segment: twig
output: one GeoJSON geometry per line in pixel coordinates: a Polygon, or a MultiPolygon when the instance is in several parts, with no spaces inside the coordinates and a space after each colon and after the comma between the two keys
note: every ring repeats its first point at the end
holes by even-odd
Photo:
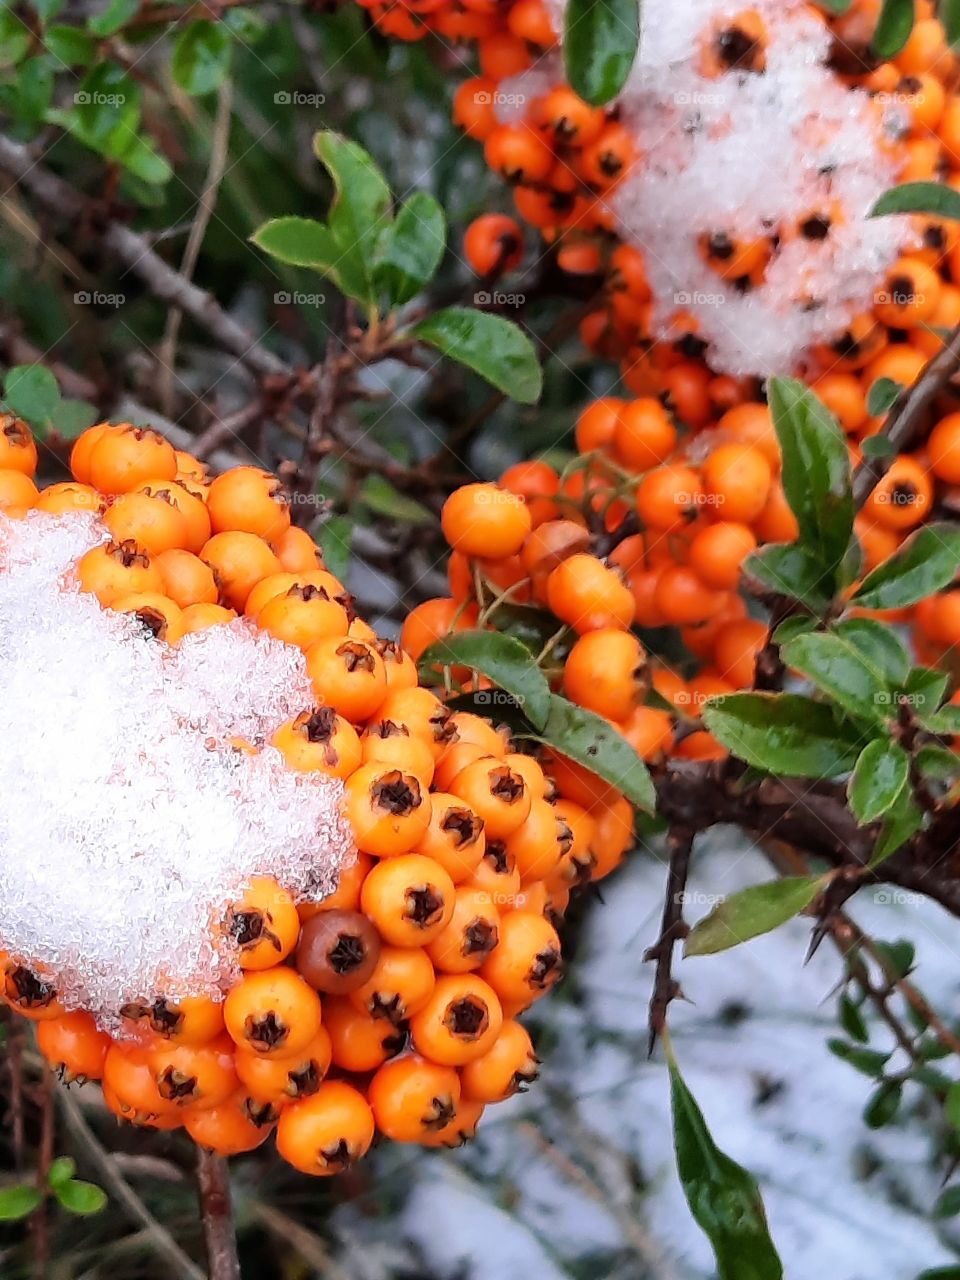
{"type": "Polygon", "coordinates": [[[687,930],[683,917],[683,904],[695,828],[678,824],[671,826],[667,839],[670,858],[660,933],[657,942],[646,951],[643,957],[645,961],[656,960],[656,970],[648,1017],[649,1034],[648,1043],[648,1056],[652,1054],[658,1037],[664,1029],[668,1007],[682,992],[672,973],[672,962],[675,943],[683,938],[687,930]]]}
{"type": "Polygon", "coordinates": [[[140,277],[156,297],[178,307],[211,335],[220,347],[234,355],[257,374],[292,376],[294,370],[265,347],[222,309],[213,296],[186,279],[153,251],[147,238],[115,220],[103,216],[103,210],[97,203],[88,199],[40,163],[29,148],[0,134],[0,166],[54,215],[99,228],[103,243],[128,269],[140,277]]]}
{"type": "MultiPolygon", "coordinates": [[[[218,190],[226,166],[232,110],[233,94],[232,79],[228,76],[221,84],[218,94],[207,175],[181,261],[180,272],[184,279],[191,280],[198,260],[203,240],[216,204],[218,190]]],[[[172,307],[168,313],[163,336],[157,354],[161,369],[159,396],[162,412],[170,415],[173,404],[176,346],[183,314],[179,307],[172,307]]]]}
{"type": "Polygon", "coordinates": [[[225,1158],[199,1147],[197,1163],[197,1177],[199,1198],[208,1259],[209,1280],[241,1280],[230,1192],[229,1168],[225,1158]]]}
{"type": "Polygon", "coordinates": [[[912,441],[934,401],[960,367],[960,325],[952,330],[943,347],[928,363],[915,383],[901,392],[888,415],[882,433],[891,445],[890,453],[880,457],[864,457],[854,474],[853,491],[856,507],[861,507],[887,470],[897,452],[912,441]]]}
{"type": "Polygon", "coordinates": [[[170,1233],[154,1217],[117,1168],[109,1152],[99,1141],[87,1122],[79,1106],[66,1088],[57,1089],[57,1101],[65,1123],[85,1155],[96,1168],[107,1190],[130,1221],[143,1228],[147,1238],[157,1254],[164,1259],[178,1280],[208,1280],[203,1272],[176,1243],[170,1233]]]}
{"type": "Polygon", "coordinates": [[[192,441],[191,450],[200,461],[208,459],[223,443],[237,437],[263,413],[260,403],[254,402],[223,418],[218,418],[192,441]]]}

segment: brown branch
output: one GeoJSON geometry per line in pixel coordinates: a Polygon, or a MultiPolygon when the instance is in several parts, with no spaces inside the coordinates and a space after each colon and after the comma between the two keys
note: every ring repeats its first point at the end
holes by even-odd
{"type": "Polygon", "coordinates": [[[683,919],[683,904],[689,869],[691,851],[696,827],[677,824],[672,825],[666,840],[670,857],[660,932],[657,942],[644,953],[644,961],[656,960],[656,969],[648,1016],[648,1056],[652,1054],[657,1039],[663,1032],[670,1003],[681,994],[681,988],[672,975],[672,963],[675,944],[687,934],[687,927],[683,919]]]}
{"type": "Polygon", "coordinates": [[[241,1280],[230,1192],[229,1168],[226,1159],[200,1147],[198,1151],[197,1170],[198,1191],[208,1258],[209,1280],[241,1280]]]}
{"type": "Polygon", "coordinates": [[[147,238],[120,222],[104,216],[101,206],[80,193],[42,164],[26,146],[0,134],[0,166],[51,214],[98,229],[104,246],[118,258],[126,268],[141,278],[154,296],[177,307],[208,332],[220,347],[234,355],[250,369],[259,375],[294,375],[291,367],[267,349],[222,309],[213,296],[188,280],[155,253],[147,238]]]}
{"type": "Polygon", "coordinates": [[[927,363],[916,382],[901,392],[888,414],[881,434],[892,446],[888,454],[881,457],[864,457],[854,474],[853,487],[854,499],[858,509],[863,506],[873,489],[886,472],[897,453],[915,441],[915,437],[927,426],[927,415],[937,397],[960,367],[960,325],[952,330],[943,348],[927,363]]]}

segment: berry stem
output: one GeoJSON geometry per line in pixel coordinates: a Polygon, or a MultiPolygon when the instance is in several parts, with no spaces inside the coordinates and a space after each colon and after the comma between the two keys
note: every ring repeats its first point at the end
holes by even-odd
{"type": "Polygon", "coordinates": [[[200,1147],[198,1154],[197,1171],[198,1190],[208,1261],[209,1280],[241,1280],[231,1201],[229,1169],[226,1159],[200,1147]]]}

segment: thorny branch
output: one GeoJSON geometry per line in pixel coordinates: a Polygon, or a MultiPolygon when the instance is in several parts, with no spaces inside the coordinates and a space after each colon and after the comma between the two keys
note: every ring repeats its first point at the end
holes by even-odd
{"type": "Polygon", "coordinates": [[[648,1016],[649,1035],[648,1042],[648,1055],[652,1053],[658,1036],[663,1032],[670,1003],[682,993],[672,974],[672,963],[675,944],[686,935],[687,929],[683,917],[683,905],[695,828],[683,823],[671,824],[667,840],[669,863],[660,934],[656,943],[645,952],[644,961],[656,960],[656,969],[648,1016]]]}

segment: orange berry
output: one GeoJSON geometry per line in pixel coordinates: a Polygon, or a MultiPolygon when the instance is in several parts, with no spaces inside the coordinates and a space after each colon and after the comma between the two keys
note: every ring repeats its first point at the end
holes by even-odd
{"type": "Polygon", "coordinates": [[[270,600],[260,611],[257,617],[257,625],[285,643],[304,648],[325,637],[346,635],[349,624],[348,615],[342,604],[331,599],[324,587],[296,584],[289,591],[270,600]]]}
{"type": "Polygon", "coordinates": [[[340,1070],[355,1073],[365,1073],[374,1071],[403,1048],[406,1041],[405,1032],[383,1017],[376,1017],[347,998],[335,997],[324,1000],[324,1024],[330,1034],[332,1061],[340,1070]]]}
{"type": "Polygon", "coordinates": [[[300,929],[299,917],[292,897],[273,877],[259,876],[253,878],[241,897],[228,908],[224,925],[226,932],[239,948],[239,966],[245,970],[266,970],[279,963],[288,956],[296,945],[300,929]]]}
{"type": "Polygon", "coordinates": [[[214,604],[200,603],[195,605],[190,605],[183,609],[181,620],[184,634],[188,634],[204,630],[211,626],[218,625],[225,625],[233,621],[237,616],[236,612],[223,606],[214,604]]]}
{"type": "Polygon", "coordinates": [[[38,464],[38,451],[28,424],[11,412],[0,412],[0,469],[19,471],[30,478],[34,475],[38,464]]]}
{"type": "Polygon", "coordinates": [[[894,530],[911,529],[925,519],[933,503],[933,486],[929,475],[923,466],[911,457],[901,456],[895,460],[871,493],[863,509],[863,515],[869,520],[883,527],[894,530]]]}
{"type": "Polygon", "coordinates": [[[272,743],[281,753],[289,767],[302,772],[322,772],[345,780],[361,765],[362,751],[359,737],[352,725],[328,705],[304,712],[294,720],[281,726],[273,736],[272,743]]]}
{"type": "Polygon", "coordinates": [[[106,498],[90,486],[77,482],[69,481],[51,485],[40,491],[34,508],[55,515],[59,515],[79,511],[85,511],[100,516],[106,508],[106,498]]]}
{"type": "Polygon", "coordinates": [[[289,502],[281,483],[272,473],[250,466],[239,466],[225,471],[211,482],[207,497],[207,509],[214,534],[237,530],[256,535],[270,542],[279,539],[290,526],[289,502]]]}
{"type": "Polygon", "coordinates": [[[14,469],[0,469],[0,513],[4,513],[10,518],[18,517],[35,506],[39,498],[39,492],[33,480],[22,471],[14,469]]]}
{"type": "Polygon", "coordinates": [[[397,1023],[403,1022],[425,1005],[435,985],[435,970],[426,952],[418,947],[384,945],[381,949],[377,964],[371,977],[348,997],[354,1006],[368,1013],[371,1017],[397,1023]]]}
{"type": "Polygon", "coordinates": [[[235,1053],[235,1069],[242,1085],[257,1102],[283,1105],[316,1093],[330,1066],[332,1058],[331,1038],[327,1031],[325,1014],[325,1025],[321,1027],[315,1039],[303,1049],[290,1057],[266,1057],[239,1049],[235,1053]]]}
{"type": "Polygon", "coordinates": [[[460,1077],[450,1066],[439,1065],[415,1054],[407,1054],[382,1065],[371,1081],[368,1094],[377,1128],[387,1137],[396,1142],[417,1142],[446,1128],[455,1117],[461,1093],[460,1077]]]}
{"type": "Polygon", "coordinates": [[[149,1064],[159,1093],[164,1100],[178,1107],[189,1107],[199,1110],[221,1105],[236,1092],[239,1082],[234,1066],[235,1045],[229,1036],[224,1035],[202,1047],[163,1042],[148,1051],[149,1064]]]}
{"type": "Polygon", "coordinates": [[[486,137],[484,145],[484,156],[488,167],[511,183],[533,183],[540,182],[547,178],[553,165],[553,153],[536,131],[527,124],[498,124],[486,137]]]}
{"type": "Polygon", "coordinates": [[[41,1052],[52,1069],[56,1071],[65,1083],[102,1079],[105,1056],[111,1044],[110,1037],[98,1029],[91,1015],[85,1011],[77,1010],[49,1020],[40,1021],[37,1025],[37,1042],[41,1052]]]}
{"type": "Polygon", "coordinates": [[[499,911],[491,902],[489,894],[471,885],[461,885],[456,890],[453,914],[448,924],[427,946],[426,950],[436,970],[451,973],[467,972],[479,968],[487,954],[498,944],[499,911]]]}
{"type": "MultiPolygon", "coordinates": [[[[445,1066],[459,1066],[487,1052],[498,1036],[503,1018],[500,1002],[494,989],[483,979],[473,974],[439,976],[428,1002],[410,1019],[410,1029],[415,1049],[433,1062],[445,1066]]],[[[488,967],[500,947],[487,958],[488,967]]],[[[520,913],[513,913],[508,919],[516,919],[520,913]]]]}
{"type": "Polygon", "coordinates": [[[368,919],[358,911],[327,909],[304,921],[295,955],[296,967],[305,980],[317,991],[334,995],[344,995],[364,985],[374,972],[380,951],[380,938],[368,919]]]}
{"type": "Polygon", "coordinates": [[[502,916],[499,946],[489,955],[479,974],[496,992],[503,1001],[527,1004],[545,994],[560,976],[562,967],[559,937],[551,924],[544,917],[525,912],[515,911],[502,916]]]}
{"type": "Polygon", "coordinates": [[[135,592],[119,595],[112,599],[109,607],[114,611],[134,616],[140,624],[144,634],[171,645],[176,644],[183,635],[182,612],[173,600],[161,593],[149,592],[135,592]]]}
{"type": "Polygon", "coordinates": [[[363,721],[373,716],[384,700],[387,690],[384,663],[376,649],[369,643],[336,636],[328,636],[312,644],[306,652],[306,667],[319,701],[351,721],[363,721]]]}
{"type": "Polygon", "coordinates": [[[255,534],[243,531],[227,531],[214,534],[199,551],[199,556],[217,575],[223,597],[227,604],[238,611],[243,611],[247,599],[256,584],[262,579],[279,571],[279,561],[266,542],[255,534]]]}
{"type": "Polygon", "coordinates": [[[671,748],[673,740],[673,722],[669,713],[659,708],[639,706],[618,726],[621,733],[645,762],[658,759],[671,748]]]}
{"type": "Polygon", "coordinates": [[[290,525],[273,541],[278,558],[284,570],[293,573],[299,573],[323,568],[323,558],[320,549],[306,530],[290,525]]]}
{"type": "Polygon", "coordinates": [[[690,545],[687,558],[689,566],[703,583],[712,588],[729,590],[736,588],[739,583],[743,562],[757,547],[757,539],[746,523],[724,520],[701,529],[695,536],[690,545]]]}
{"type": "Polygon", "coordinates": [[[134,1123],[151,1125],[174,1116],[178,1109],[176,1101],[162,1095],[158,1087],[149,1050],[138,1045],[114,1043],[107,1051],[103,1066],[103,1084],[105,1100],[112,1098],[118,1114],[134,1123]]]}
{"type": "Polygon", "coordinates": [[[753,683],[756,659],[766,642],[768,630],[765,623],[751,619],[743,619],[725,624],[717,634],[714,646],[714,656],[717,669],[735,688],[745,688],[753,683]]]}
{"type": "Polygon", "coordinates": [[[643,524],[649,528],[664,531],[676,530],[695,517],[700,507],[702,496],[700,478],[696,472],[688,466],[674,464],[657,467],[644,475],[637,492],[637,510],[643,524]]]}
{"type": "Polygon", "coordinates": [[[483,1055],[466,1064],[461,1071],[460,1078],[464,1096],[472,1101],[484,1103],[496,1103],[525,1090],[539,1075],[539,1063],[528,1032],[518,1021],[506,1019],[493,1046],[483,1055]]]}
{"type": "Polygon", "coordinates": [[[272,1125],[257,1123],[251,1119],[242,1093],[238,1093],[220,1105],[203,1110],[188,1110],[183,1118],[186,1131],[197,1145],[225,1157],[237,1155],[254,1150],[265,1142],[271,1131],[272,1125]]]}
{"type": "Polygon", "coordinates": [[[622,581],[617,571],[604,565],[597,557],[582,552],[567,558],[550,572],[546,585],[547,602],[553,613],[581,634],[595,630],[614,628],[627,629],[633,621],[634,607],[632,594],[622,581]]]}
{"type": "Polygon", "coordinates": [[[151,592],[162,594],[163,583],[159,569],[149,555],[137,548],[135,543],[129,541],[119,544],[111,542],[92,548],[77,563],[76,571],[81,591],[94,593],[103,605],[108,606],[119,596],[134,593],[151,592]]]}
{"type": "Polygon", "coordinates": [[[666,461],[676,446],[677,432],[661,402],[651,398],[642,398],[625,403],[619,413],[615,430],[614,443],[617,456],[624,466],[636,471],[645,471],[666,461]]]}
{"type": "Polygon", "coordinates": [[[933,474],[939,479],[951,485],[960,484],[960,413],[953,413],[942,418],[933,429],[927,441],[927,452],[933,474]]]}
{"type": "Polygon", "coordinates": [[[317,1176],[330,1176],[341,1172],[366,1153],[373,1139],[375,1129],[372,1111],[361,1093],[351,1086],[339,1081],[325,1081],[314,1095],[282,1110],[277,1129],[277,1148],[282,1158],[301,1172],[317,1176]]]}
{"type": "Polygon", "coordinates": [[[610,719],[621,719],[644,695],[648,683],[645,649],[632,633],[618,629],[600,629],[581,636],[570,650],[563,671],[563,688],[566,696],[579,705],[610,719]]]}
{"type": "Polygon", "coordinates": [[[227,1031],[238,1046],[253,1052],[280,1057],[289,1057],[303,1049],[316,1037],[322,1019],[319,996],[291,969],[279,966],[269,970],[245,973],[241,981],[229,991],[224,1004],[224,1018],[227,1031]]]}
{"type": "Polygon", "coordinates": [[[370,872],[361,890],[361,908],[374,924],[385,941],[394,946],[423,947],[445,928],[454,913],[455,887],[447,872],[430,858],[416,854],[401,854],[378,863],[370,872]]]}
{"type": "Polygon", "coordinates": [[[104,432],[94,441],[88,457],[83,462],[87,475],[80,475],[75,471],[76,478],[89,483],[104,494],[118,494],[130,492],[143,482],[152,478],[160,480],[173,480],[177,473],[176,450],[155,431],[144,428],[125,425],[104,432]]]}
{"type": "Polygon", "coordinates": [[[450,792],[465,801],[482,820],[487,839],[505,839],[525,821],[530,811],[531,796],[523,777],[504,763],[493,757],[485,757],[468,764],[450,783],[450,792]]]}
{"type": "Polygon", "coordinates": [[[534,528],[545,521],[555,519],[559,510],[553,499],[559,489],[559,477],[555,469],[544,461],[533,460],[515,464],[503,472],[499,482],[501,487],[523,499],[526,504],[534,528]]]}
{"type": "Polygon", "coordinates": [[[712,498],[719,516],[725,520],[749,524],[759,516],[765,506],[772,479],[771,466],[761,450],[749,445],[727,444],[719,446],[709,454],[702,467],[702,484],[708,499],[712,498]]]}
{"type": "Polygon", "coordinates": [[[524,501],[515,494],[491,484],[469,484],[455,491],[445,502],[441,515],[443,533],[450,545],[465,555],[496,559],[517,554],[533,525],[524,501]]]}
{"type": "Polygon", "coordinates": [[[120,1011],[124,1017],[146,1025],[157,1036],[177,1043],[196,1047],[207,1044],[224,1031],[223,1004],[204,996],[188,997],[175,1001],[160,996],[149,1004],[138,1003],[126,1004],[120,1011]]]}
{"type": "Polygon", "coordinates": [[[358,848],[377,857],[386,857],[406,853],[415,846],[425,833],[430,822],[431,806],[429,792],[423,781],[412,774],[379,762],[361,765],[347,780],[345,801],[347,818],[358,848]]]}
{"type": "Polygon", "coordinates": [[[470,223],[464,236],[463,244],[466,261],[477,275],[486,277],[506,273],[518,266],[523,256],[523,234],[519,224],[515,219],[501,214],[489,213],[479,216],[470,223]]]}

